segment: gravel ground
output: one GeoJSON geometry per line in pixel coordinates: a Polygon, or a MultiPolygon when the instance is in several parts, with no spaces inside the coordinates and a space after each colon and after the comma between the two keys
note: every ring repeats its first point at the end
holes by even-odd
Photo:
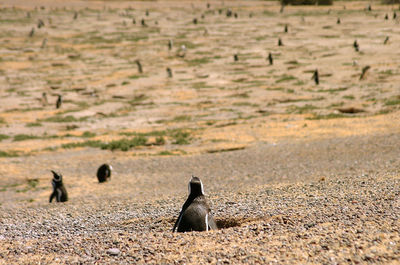
{"type": "MultiPolygon", "coordinates": [[[[93,185],[92,194],[74,194],[75,186],[70,187],[71,200],[67,203],[49,204],[44,201],[34,203],[29,207],[21,203],[7,201],[2,205],[0,233],[0,263],[130,263],[276,263],[280,264],[309,263],[340,264],[347,263],[397,263],[400,258],[400,189],[399,134],[392,134],[320,140],[312,142],[262,144],[240,151],[192,156],[140,159],[117,158],[113,165],[119,173],[107,185],[93,185]],[[186,185],[191,173],[195,173],[202,177],[211,206],[222,230],[199,233],[172,234],[171,229],[186,195],[186,185]],[[130,175],[122,172],[135,167],[135,179],[141,177],[142,181],[124,182],[130,175]],[[135,190],[141,190],[141,194],[135,197],[135,190]]],[[[87,150],[69,155],[78,156],[94,150],[87,150]]]]}

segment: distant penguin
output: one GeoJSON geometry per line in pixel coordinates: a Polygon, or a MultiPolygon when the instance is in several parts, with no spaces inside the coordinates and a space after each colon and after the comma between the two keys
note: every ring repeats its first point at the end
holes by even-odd
{"type": "Polygon", "coordinates": [[[186,46],[184,45],[183,44],[177,52],[177,56],[183,58],[185,57],[186,53],[186,46]]]}
{"type": "Polygon", "coordinates": [[[147,25],[144,19],[141,19],[141,24],[143,27],[147,27],[147,25]]]}
{"type": "Polygon", "coordinates": [[[390,19],[389,18],[388,14],[386,14],[384,19],[386,20],[390,19]]]}
{"type": "Polygon", "coordinates": [[[33,37],[35,32],[35,28],[32,27],[32,28],[29,34],[29,37],[33,37]]]}
{"type": "Polygon", "coordinates": [[[288,25],[286,24],[284,28],[284,32],[287,33],[288,33],[288,25]]]}
{"type": "Polygon", "coordinates": [[[78,16],[78,12],[75,11],[73,18],[75,20],[77,20],[78,16]]]}
{"type": "Polygon", "coordinates": [[[316,85],[319,85],[319,76],[318,69],[316,69],[313,74],[312,79],[314,79],[316,85]]]}
{"type": "Polygon", "coordinates": [[[364,67],[363,66],[362,72],[359,78],[359,80],[363,80],[365,76],[365,75],[367,72],[371,67],[368,65],[364,67]]]}
{"type": "Polygon", "coordinates": [[[203,185],[200,179],[197,177],[192,176],[188,186],[189,190],[189,195],[187,199],[182,208],[178,218],[173,228],[174,233],[176,229],[178,233],[179,232],[199,231],[218,230],[217,225],[213,217],[209,206],[204,195],[203,185]]]}
{"type": "Polygon", "coordinates": [[[341,22],[340,18],[337,18],[337,24],[341,24],[341,22]]]}
{"type": "Polygon", "coordinates": [[[167,68],[166,69],[169,79],[170,78],[174,77],[173,76],[172,71],[169,67],[167,68]]]}
{"type": "Polygon", "coordinates": [[[68,198],[67,192],[63,184],[62,177],[62,175],[55,172],[56,171],[51,170],[52,174],[53,172],[53,177],[52,181],[53,191],[51,195],[50,194],[49,202],[51,203],[54,198],[56,198],[56,201],[59,202],[65,202],[69,199],[68,198]]]}
{"type": "Polygon", "coordinates": [[[171,50],[172,50],[173,44],[173,40],[170,39],[168,42],[168,49],[171,50]]]}
{"type": "Polygon", "coordinates": [[[104,164],[99,167],[97,172],[97,176],[99,183],[102,183],[110,180],[111,178],[112,166],[107,164],[104,164]]]}
{"type": "Polygon", "coordinates": [[[397,17],[397,13],[395,11],[393,14],[393,19],[396,19],[397,17]]]}
{"type": "Polygon", "coordinates": [[[280,37],[278,40],[278,46],[283,46],[283,43],[280,37]]]}
{"type": "Polygon", "coordinates": [[[269,53],[268,56],[269,65],[273,65],[273,58],[271,53],[269,53]]]}
{"type": "Polygon", "coordinates": [[[58,95],[58,98],[56,103],[56,107],[58,110],[61,106],[63,101],[62,96],[63,95],[58,95]]]}
{"type": "Polygon", "coordinates": [[[47,38],[44,38],[42,42],[41,47],[43,50],[46,46],[47,42],[47,38]]]}
{"type": "Polygon", "coordinates": [[[135,63],[137,64],[138,70],[139,73],[143,73],[143,71],[141,63],[139,60],[136,60],[135,63]]]}
{"type": "Polygon", "coordinates": [[[385,46],[387,44],[389,40],[389,36],[387,36],[384,41],[385,46]]]}
{"type": "Polygon", "coordinates": [[[42,19],[40,19],[39,18],[37,27],[40,29],[40,28],[45,26],[45,25],[42,19]]]}
{"type": "Polygon", "coordinates": [[[44,92],[42,94],[42,102],[43,106],[47,105],[48,103],[47,94],[48,93],[44,92]]]}
{"type": "Polygon", "coordinates": [[[356,52],[359,52],[359,45],[356,39],[353,44],[353,46],[356,52]]]}
{"type": "Polygon", "coordinates": [[[239,58],[237,54],[234,54],[234,60],[235,62],[239,61],[239,58]]]}
{"type": "Polygon", "coordinates": [[[193,20],[193,24],[197,24],[198,22],[197,18],[194,18],[193,20]]]}

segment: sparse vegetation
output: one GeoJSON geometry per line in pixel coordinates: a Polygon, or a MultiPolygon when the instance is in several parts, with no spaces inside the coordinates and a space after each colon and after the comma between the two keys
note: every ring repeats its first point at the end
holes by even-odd
{"type": "Polygon", "coordinates": [[[41,138],[40,137],[32,135],[22,134],[18,134],[13,137],[13,141],[21,141],[35,139],[41,138]]]}
{"type": "Polygon", "coordinates": [[[76,118],[73,116],[69,115],[67,116],[56,116],[50,117],[39,121],[50,122],[66,123],[69,122],[82,122],[87,120],[89,118],[87,117],[76,118]]]}
{"type": "Polygon", "coordinates": [[[5,140],[10,138],[10,136],[4,134],[0,134],[0,141],[5,140]]]}

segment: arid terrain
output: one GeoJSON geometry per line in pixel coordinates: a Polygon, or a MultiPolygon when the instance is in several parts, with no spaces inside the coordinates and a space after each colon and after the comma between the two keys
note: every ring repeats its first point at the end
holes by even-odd
{"type": "Polygon", "coordinates": [[[400,264],[400,5],[382,5],[378,2],[336,1],[333,6],[286,6],[282,12],[278,1],[118,1],[0,0],[0,264],[108,263],[145,263],[162,264],[181,263],[362,264],[371,263],[400,264]],[[171,230],[187,195],[187,184],[193,174],[202,179],[209,202],[220,229],[216,231],[172,234],[171,230]],[[50,169],[63,175],[69,198],[67,203],[47,203],[52,190],[50,169]],[[105,162],[114,168],[110,182],[99,184],[96,178],[97,168],[105,162]],[[319,84],[312,78],[317,69],[319,76],[319,84]],[[61,107],[55,108],[59,95],[62,99],[61,107]],[[272,66],[268,59],[269,53],[273,59],[272,66]]]}

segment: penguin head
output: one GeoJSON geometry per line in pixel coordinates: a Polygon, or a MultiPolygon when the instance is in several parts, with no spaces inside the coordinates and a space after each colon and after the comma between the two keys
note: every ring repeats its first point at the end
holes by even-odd
{"type": "Polygon", "coordinates": [[[192,177],[190,181],[188,186],[189,192],[189,196],[193,197],[197,197],[198,196],[204,195],[204,190],[203,185],[201,181],[198,177],[192,176],[192,177]]]}
{"type": "Polygon", "coordinates": [[[52,170],[51,171],[53,174],[53,181],[56,182],[62,182],[62,175],[52,170]]]}

